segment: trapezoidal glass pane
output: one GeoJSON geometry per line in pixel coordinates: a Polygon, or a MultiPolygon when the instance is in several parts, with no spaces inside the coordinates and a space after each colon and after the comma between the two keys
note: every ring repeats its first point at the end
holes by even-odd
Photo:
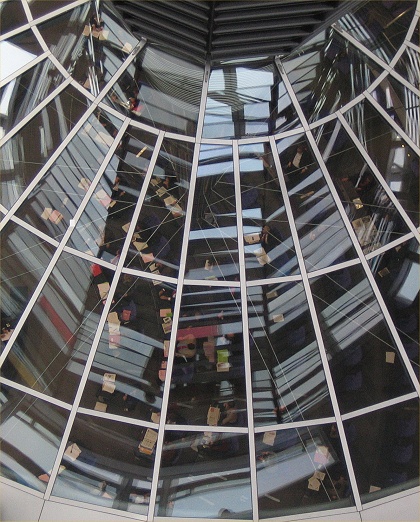
{"type": "Polygon", "coordinates": [[[310,315],[303,284],[299,282],[292,282],[273,285],[255,286],[247,288],[250,337],[251,366],[253,393],[254,421],[256,426],[300,421],[333,416],[328,389],[310,315]]]}
{"type": "Polygon", "coordinates": [[[17,390],[2,383],[1,400],[1,420],[0,435],[2,442],[2,456],[1,475],[18,483],[41,492],[44,492],[49,481],[50,475],[67,422],[69,411],[17,390]]]}

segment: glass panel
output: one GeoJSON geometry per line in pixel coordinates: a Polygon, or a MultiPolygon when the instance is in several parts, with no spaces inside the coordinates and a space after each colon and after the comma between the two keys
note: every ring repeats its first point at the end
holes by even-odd
{"type": "Polygon", "coordinates": [[[196,185],[191,223],[187,261],[186,277],[190,279],[238,279],[239,270],[237,238],[237,221],[233,172],[232,150],[231,146],[222,146],[202,145],[200,151],[196,185]]]}
{"type": "Polygon", "coordinates": [[[419,468],[419,431],[418,427],[419,411],[418,400],[412,400],[344,421],[345,430],[357,482],[363,502],[370,502],[376,499],[411,488],[418,486],[419,468]]]}
{"type": "Polygon", "coordinates": [[[355,8],[353,12],[346,15],[338,21],[339,25],[370,50],[386,62],[390,62],[398,49],[402,44],[407,33],[408,28],[415,13],[416,2],[411,0],[401,0],[397,2],[387,2],[383,3],[373,2],[369,2],[364,5],[354,4],[355,8]]]}
{"type": "Polygon", "coordinates": [[[305,294],[302,283],[285,283],[275,285],[248,287],[248,307],[251,350],[251,364],[253,387],[253,400],[255,424],[260,425],[284,423],[333,416],[328,390],[305,294]]]}
{"type": "MultiPolygon", "coordinates": [[[[107,152],[114,139],[117,130],[122,121],[114,119],[104,122],[105,117],[100,110],[95,115],[91,115],[50,169],[39,182],[16,213],[20,218],[28,222],[40,230],[57,239],[61,238],[67,229],[71,218],[75,215],[85,194],[84,189],[93,179],[107,152]]],[[[99,198],[103,195],[99,192],[95,194],[99,198]]]]}
{"type": "Polygon", "coordinates": [[[89,3],[85,3],[59,16],[41,24],[38,27],[49,48],[73,77],[94,94],[98,92],[117,70],[138,42],[123,26],[121,21],[117,22],[109,3],[102,3],[99,19],[89,3]]]}
{"type": "Polygon", "coordinates": [[[43,52],[39,44],[32,31],[29,30],[12,37],[7,40],[0,42],[0,54],[2,66],[1,68],[0,81],[1,81],[17,71],[38,56],[43,52]]]}
{"type": "Polygon", "coordinates": [[[351,488],[340,442],[331,425],[321,425],[308,428],[291,429],[268,432],[256,435],[258,501],[260,518],[266,518],[305,513],[310,511],[340,508],[353,505],[351,488]]]}
{"type": "MultiPolygon", "coordinates": [[[[418,89],[419,88],[420,74],[420,57],[419,53],[410,47],[407,47],[401,57],[394,66],[394,70],[398,73],[412,85],[418,89]]],[[[417,43],[419,42],[417,38],[417,43]]]]}
{"type": "Polygon", "coordinates": [[[2,384],[2,390],[0,394],[1,408],[1,422],[0,435],[2,442],[1,475],[22,485],[44,492],[49,479],[49,473],[53,466],[66,424],[69,412],[63,409],[2,384]]]}
{"type": "Polygon", "coordinates": [[[242,213],[245,257],[247,280],[294,274],[299,272],[298,264],[295,252],[289,224],[272,155],[267,144],[242,145],[239,149],[240,164],[242,213]]]}
{"type": "Polygon", "coordinates": [[[344,225],[320,168],[314,160],[307,141],[301,134],[279,141],[277,146],[283,170],[304,260],[308,271],[320,269],[356,257],[356,253],[344,225]]]}
{"type": "MultiPolygon", "coordinates": [[[[2,187],[1,196],[1,202],[6,208],[10,208],[17,200],[65,138],[87,108],[85,101],[75,87],[69,86],[35,116],[0,149],[0,163],[2,187]]],[[[15,121],[9,122],[14,125],[15,121]]]]}
{"type": "Polygon", "coordinates": [[[137,448],[144,435],[145,431],[142,427],[78,414],[73,425],[61,463],[62,471],[57,477],[53,488],[52,495],[88,503],[145,515],[147,514],[151,485],[151,478],[153,473],[154,455],[147,455],[137,458],[137,448]]]}
{"type": "Polygon", "coordinates": [[[339,109],[365,90],[381,72],[380,67],[369,59],[333,30],[329,29],[320,33],[308,43],[283,61],[283,65],[306,118],[310,123],[330,114],[339,109]]]}
{"type": "Polygon", "coordinates": [[[5,34],[10,31],[17,28],[22,25],[24,25],[28,21],[23,8],[21,2],[17,1],[7,0],[0,4],[1,30],[1,34],[5,34]]]}
{"type": "Polygon", "coordinates": [[[0,298],[1,310],[2,344],[8,340],[8,334],[4,335],[3,327],[7,330],[13,329],[27,305],[49,262],[55,250],[53,246],[9,220],[1,235],[1,260],[0,264],[1,274],[0,298]]]}
{"type": "Polygon", "coordinates": [[[413,386],[407,374],[394,341],[389,333],[389,329],[370,286],[360,265],[338,270],[311,280],[311,286],[318,317],[339,404],[343,413],[372,405],[413,391],[413,386]]]}
{"type": "Polygon", "coordinates": [[[201,67],[185,61],[179,58],[175,59],[160,50],[148,45],[140,54],[135,64],[130,65],[114,86],[113,91],[106,97],[105,101],[116,109],[135,119],[162,130],[195,136],[201,96],[204,71],[201,67]]]}
{"type": "Polygon", "coordinates": [[[195,517],[216,519],[223,518],[237,518],[248,520],[252,519],[250,476],[249,475],[249,459],[248,436],[230,433],[195,433],[167,432],[165,438],[157,494],[156,516],[169,516],[183,518],[195,517]]]}
{"type": "Polygon", "coordinates": [[[177,277],[180,259],[183,235],[183,231],[191,171],[192,153],[193,147],[191,143],[177,141],[168,139],[164,139],[140,213],[136,228],[132,240],[132,244],[125,261],[125,266],[132,268],[139,268],[157,275],[161,274],[169,276],[177,277]]]}
{"type": "MultiPolygon", "coordinates": [[[[155,143],[156,137],[140,129],[131,128],[125,134],[99,183],[71,235],[67,245],[113,263],[117,264],[127,232],[151,157],[155,143]]],[[[89,180],[85,179],[78,184],[78,191],[81,195],[88,190],[90,185],[89,180]]],[[[111,135],[115,132],[110,121],[106,119],[106,114],[102,113],[101,122],[109,131],[111,135]]]]}
{"type": "Polygon", "coordinates": [[[260,65],[234,66],[229,66],[211,71],[204,123],[203,138],[239,138],[247,136],[258,136],[272,134],[295,127],[300,123],[289,96],[276,67],[272,64],[260,65]]]}
{"type": "Polygon", "coordinates": [[[27,4],[29,4],[30,10],[32,14],[34,19],[38,18],[63,7],[68,5],[68,0],[47,0],[49,1],[41,0],[32,0],[27,4]]]}
{"type": "Polygon", "coordinates": [[[417,155],[405,142],[401,137],[375,109],[372,105],[365,100],[345,113],[346,119],[374,162],[384,179],[416,226],[419,224],[419,185],[418,181],[419,165],[419,160],[417,155]]]}
{"type": "Polygon", "coordinates": [[[243,426],[247,425],[244,373],[244,362],[243,331],[240,293],[225,287],[195,287],[184,287],[176,343],[174,365],[171,378],[171,389],[169,399],[169,408],[177,408],[188,424],[205,425],[209,422],[209,407],[218,407],[223,414],[218,420],[221,425],[243,426]],[[232,407],[235,411],[229,412],[232,407]]]}
{"type": "Polygon", "coordinates": [[[419,326],[419,301],[418,297],[420,277],[419,261],[420,247],[415,238],[400,245],[369,261],[372,270],[375,276],[376,281],[384,299],[413,368],[418,376],[419,370],[419,341],[420,337],[419,326]]]}
{"type": "Polygon", "coordinates": [[[0,112],[2,119],[2,126],[5,134],[10,130],[42,102],[57,87],[61,84],[64,78],[56,69],[50,60],[45,60],[10,82],[0,89],[0,112]]]}
{"type": "Polygon", "coordinates": [[[409,89],[396,80],[393,76],[388,75],[372,93],[372,94],[385,110],[407,134],[412,141],[418,146],[420,145],[419,124],[420,109],[419,96],[415,94],[409,89]]]}
{"type": "Polygon", "coordinates": [[[316,129],[318,146],[346,211],[348,217],[351,222],[364,253],[368,253],[410,232],[409,228],[404,222],[386,193],[339,121],[331,121],[321,127],[316,129]]]}
{"type": "Polygon", "coordinates": [[[160,413],[163,386],[159,378],[160,362],[164,354],[164,349],[170,338],[170,328],[166,332],[164,318],[172,316],[172,303],[166,301],[166,297],[172,297],[176,290],[175,286],[171,287],[155,286],[152,281],[123,274],[118,283],[111,308],[98,347],[81,403],[85,407],[149,421],[154,420],[150,415],[160,413]],[[113,383],[109,384],[103,374],[111,374],[113,383]]]}
{"type": "Polygon", "coordinates": [[[3,375],[7,378],[71,404],[77,389],[98,324],[103,307],[102,302],[109,288],[113,273],[105,268],[100,275],[93,277],[89,263],[79,258],[62,253],[10,351],[2,368],[3,375]]]}

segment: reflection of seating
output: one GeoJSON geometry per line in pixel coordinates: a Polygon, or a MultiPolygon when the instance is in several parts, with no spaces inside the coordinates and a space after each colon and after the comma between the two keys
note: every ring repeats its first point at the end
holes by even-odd
{"type": "Polygon", "coordinates": [[[345,391],[357,391],[361,389],[362,385],[362,380],[363,380],[361,371],[356,372],[358,373],[353,374],[349,374],[344,377],[343,382],[343,387],[345,391]]]}
{"type": "Polygon", "coordinates": [[[404,464],[408,463],[411,459],[413,455],[413,444],[412,443],[405,445],[401,445],[399,444],[394,447],[391,452],[391,462],[398,464],[404,464]]]}

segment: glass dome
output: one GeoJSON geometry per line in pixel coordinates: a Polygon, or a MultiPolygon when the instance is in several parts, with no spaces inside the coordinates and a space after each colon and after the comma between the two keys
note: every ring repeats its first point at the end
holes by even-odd
{"type": "Polygon", "coordinates": [[[40,499],[141,520],[202,518],[254,520],[359,513],[367,506],[403,495],[419,485],[419,134],[419,7],[416,1],[350,3],[332,25],[323,26],[288,53],[234,56],[195,62],[156,39],[137,34],[112,2],[2,1],[0,106],[1,130],[1,398],[2,482],[40,499]]]}

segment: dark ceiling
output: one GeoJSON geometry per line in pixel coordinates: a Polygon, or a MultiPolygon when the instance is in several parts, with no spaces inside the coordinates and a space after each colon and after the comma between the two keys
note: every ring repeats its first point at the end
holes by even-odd
{"type": "Polygon", "coordinates": [[[246,57],[286,55],[345,13],[355,0],[350,1],[336,0],[257,0],[241,1],[237,0],[225,1],[177,0],[114,0],[114,4],[130,27],[134,35],[145,38],[149,41],[171,50],[172,53],[195,62],[204,63],[208,58],[212,63],[246,57]]]}

